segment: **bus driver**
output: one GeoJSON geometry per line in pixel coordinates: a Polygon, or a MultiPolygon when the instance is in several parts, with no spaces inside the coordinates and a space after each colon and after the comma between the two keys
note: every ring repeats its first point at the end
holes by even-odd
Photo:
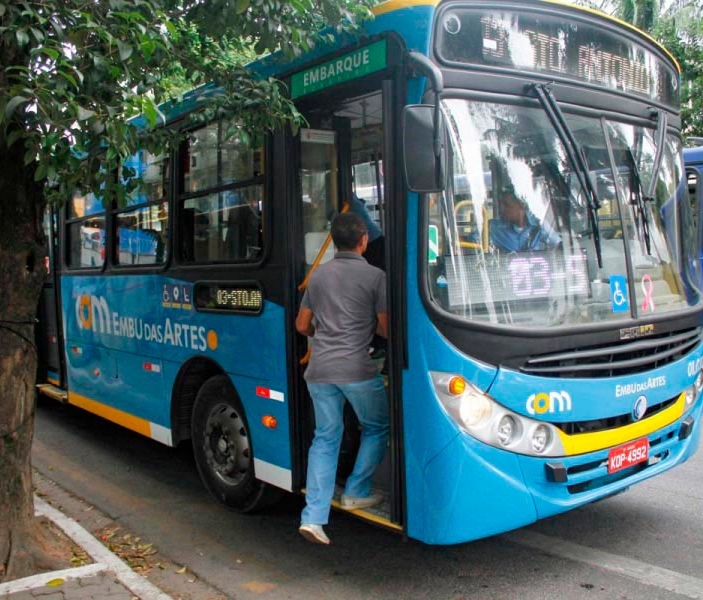
{"type": "Polygon", "coordinates": [[[528,209],[524,202],[516,197],[513,192],[508,191],[498,196],[499,219],[491,219],[489,226],[489,232],[492,245],[499,250],[509,252],[536,251],[555,248],[562,242],[556,232],[539,221],[528,209]]]}

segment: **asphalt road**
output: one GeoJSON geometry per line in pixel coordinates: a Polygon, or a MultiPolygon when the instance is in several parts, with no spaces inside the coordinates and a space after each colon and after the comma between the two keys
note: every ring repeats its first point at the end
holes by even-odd
{"type": "Polygon", "coordinates": [[[425,598],[430,599],[635,599],[703,598],[703,497],[702,454],[661,477],[644,483],[620,495],[518,531],[476,542],[446,547],[430,547],[360,521],[344,513],[333,513],[328,533],[334,542],[330,548],[306,543],[296,532],[303,500],[290,496],[266,512],[248,517],[230,511],[213,501],[201,485],[189,450],[168,448],[81,411],[47,400],[39,401],[32,463],[42,474],[105,513],[130,532],[136,532],[230,598],[311,599],[425,598]]]}

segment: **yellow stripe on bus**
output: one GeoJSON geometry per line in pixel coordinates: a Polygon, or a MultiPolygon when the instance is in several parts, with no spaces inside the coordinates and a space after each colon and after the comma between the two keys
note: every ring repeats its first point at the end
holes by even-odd
{"type": "Polygon", "coordinates": [[[647,435],[669,425],[677,420],[683,415],[685,406],[685,393],[681,393],[678,399],[672,406],[650,417],[629,425],[606,431],[569,435],[559,431],[559,435],[567,456],[583,454],[619,445],[647,435]]]}
{"type": "Polygon", "coordinates": [[[371,9],[371,12],[376,16],[405,8],[417,6],[436,6],[439,2],[439,0],[389,0],[371,9]]]}
{"type": "Polygon", "coordinates": [[[151,437],[151,431],[150,422],[125,412],[103,404],[81,395],[69,391],[68,403],[72,404],[106,419],[133,431],[141,434],[147,437],[151,437]]]}

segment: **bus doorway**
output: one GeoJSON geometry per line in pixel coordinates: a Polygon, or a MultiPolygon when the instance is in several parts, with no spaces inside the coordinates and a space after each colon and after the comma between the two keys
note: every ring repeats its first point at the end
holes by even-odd
{"type": "Polygon", "coordinates": [[[45,263],[47,274],[38,308],[38,322],[36,331],[37,345],[40,349],[37,377],[38,385],[42,387],[44,393],[62,402],[66,401],[66,393],[58,388],[65,386],[65,367],[63,359],[63,340],[60,334],[62,326],[58,309],[59,288],[60,280],[58,276],[58,269],[60,265],[58,258],[57,213],[48,207],[44,216],[43,225],[47,243],[45,263]]]}
{"type": "MultiPolygon", "coordinates": [[[[380,91],[337,102],[332,109],[327,101],[323,107],[311,107],[305,114],[309,126],[299,132],[298,200],[301,217],[301,261],[298,306],[305,290],[307,279],[314,270],[332,258],[335,250],[330,235],[330,224],[336,213],[353,211],[365,221],[369,234],[369,246],[364,256],[369,263],[389,273],[393,270],[385,248],[387,236],[383,167],[384,130],[383,95],[380,91]]],[[[391,508],[398,495],[397,467],[398,459],[392,449],[398,446],[391,441],[385,455],[373,478],[374,489],[385,497],[383,505],[364,510],[364,518],[393,525],[391,508]]],[[[299,346],[301,415],[302,419],[299,453],[301,460],[301,478],[303,487],[307,464],[307,454],[314,434],[314,413],[303,377],[310,351],[314,353],[314,341],[301,338],[299,346]]],[[[345,430],[340,452],[337,476],[337,489],[333,505],[337,505],[347,476],[351,473],[359,446],[360,431],[358,422],[350,404],[345,404],[345,430]]],[[[375,336],[368,350],[384,380],[389,402],[392,408],[389,362],[390,358],[385,339],[375,336]]]]}

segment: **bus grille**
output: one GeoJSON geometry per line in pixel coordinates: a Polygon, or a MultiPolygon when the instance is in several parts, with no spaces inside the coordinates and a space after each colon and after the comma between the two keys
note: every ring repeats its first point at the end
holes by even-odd
{"type": "Polygon", "coordinates": [[[520,369],[524,373],[537,376],[568,378],[604,378],[648,371],[670,363],[683,357],[703,340],[703,332],[701,326],[684,330],[657,335],[635,341],[627,340],[611,344],[577,348],[570,351],[530,357],[520,369]]]}
{"type": "MultiPolygon", "coordinates": [[[[626,414],[618,415],[606,418],[586,421],[560,422],[554,422],[552,425],[559,428],[566,434],[571,435],[604,431],[617,428],[631,424],[635,421],[629,412],[626,414]]],[[[654,405],[648,406],[644,414],[641,418],[646,419],[672,406],[677,400],[679,395],[654,405]]]]}

